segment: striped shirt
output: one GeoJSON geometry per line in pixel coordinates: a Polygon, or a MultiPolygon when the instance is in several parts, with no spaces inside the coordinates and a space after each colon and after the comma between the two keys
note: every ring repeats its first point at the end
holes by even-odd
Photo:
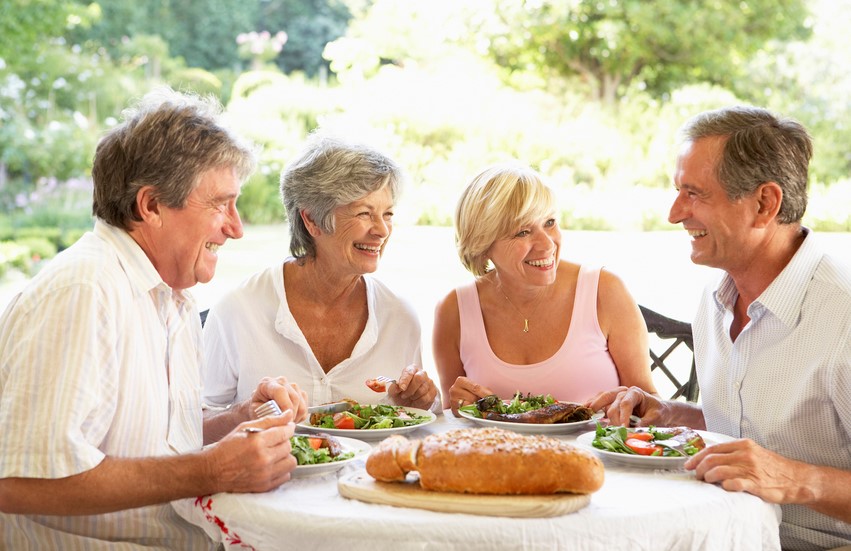
{"type": "MultiPolygon", "coordinates": [[[[725,275],[716,291],[703,296],[694,324],[695,352],[705,420],[708,430],[751,440],[789,459],[851,471],[851,272],[821,251],[814,235],[805,229],[807,234],[802,245],[785,268],[748,309],[750,320],[734,342],[729,338],[737,292],[730,275],[725,275]]],[[[780,536],[783,549],[819,549],[851,544],[851,525],[799,505],[784,505],[780,536]]]]}
{"type": "MultiPolygon", "coordinates": [[[[200,403],[200,322],[192,297],[168,288],[142,250],[126,232],[98,221],[93,230],[49,263],[11,303],[0,320],[0,428],[0,477],[59,478],[79,474],[95,467],[106,457],[137,457],[166,456],[198,450],[202,444],[202,421],[200,403]]],[[[202,531],[182,520],[168,503],[105,514],[68,517],[0,514],[0,549],[209,549],[211,544],[202,531]]]]}

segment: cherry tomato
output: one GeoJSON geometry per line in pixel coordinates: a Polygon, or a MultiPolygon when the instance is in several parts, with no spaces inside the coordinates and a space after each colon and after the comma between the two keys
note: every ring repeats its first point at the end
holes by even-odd
{"type": "Polygon", "coordinates": [[[374,391],[379,393],[386,392],[386,385],[383,383],[381,383],[374,379],[368,379],[365,383],[370,389],[374,391]]]}
{"type": "Polygon", "coordinates": [[[627,433],[627,439],[634,439],[641,440],[647,442],[653,440],[653,434],[649,432],[643,432],[627,433]]]}
{"type": "Polygon", "coordinates": [[[355,423],[354,418],[348,415],[344,412],[340,412],[333,415],[333,423],[335,428],[340,429],[355,429],[355,423]]]}
{"type": "Polygon", "coordinates": [[[317,450],[322,447],[323,439],[319,438],[308,438],[308,442],[312,449],[317,450]]]}
{"type": "Polygon", "coordinates": [[[624,441],[626,446],[640,455],[662,455],[663,447],[646,441],[633,438],[629,438],[624,441]]]}

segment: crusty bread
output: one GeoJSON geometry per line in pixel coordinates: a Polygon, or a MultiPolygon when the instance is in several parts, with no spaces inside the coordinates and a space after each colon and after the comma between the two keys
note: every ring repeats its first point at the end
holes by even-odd
{"type": "MultiPolygon", "coordinates": [[[[393,435],[381,441],[377,447],[372,450],[367,460],[366,467],[369,474],[378,480],[388,482],[405,480],[407,472],[415,469],[403,470],[400,464],[400,460],[404,455],[404,449],[400,452],[400,448],[406,448],[410,446],[410,441],[401,435],[393,435]]],[[[412,466],[410,460],[407,466],[412,466]]]]}
{"type": "Polygon", "coordinates": [[[418,446],[399,435],[383,440],[367,459],[367,472],[379,481],[403,481],[407,471],[418,470],[421,488],[434,491],[482,494],[549,494],[563,492],[586,494],[597,490],[603,485],[604,471],[602,462],[592,454],[563,441],[542,436],[527,436],[495,428],[459,429],[426,437],[418,446]]]}

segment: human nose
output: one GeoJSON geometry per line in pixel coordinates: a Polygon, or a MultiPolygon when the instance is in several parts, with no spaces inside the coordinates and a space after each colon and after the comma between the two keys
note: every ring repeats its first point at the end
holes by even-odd
{"type": "Polygon", "coordinates": [[[682,193],[678,193],[671,206],[669,212],[668,221],[672,224],[677,224],[683,221],[687,218],[687,205],[682,193]]]}
{"type": "Polygon", "coordinates": [[[555,245],[556,241],[554,236],[547,231],[542,231],[538,232],[535,232],[535,237],[533,241],[534,245],[538,248],[546,251],[550,251],[555,245]]]}
{"type": "Polygon", "coordinates": [[[373,234],[383,238],[386,238],[391,233],[392,229],[392,221],[379,216],[373,219],[371,231],[373,234]]]}
{"type": "Polygon", "coordinates": [[[227,237],[233,239],[240,239],[243,235],[243,225],[238,211],[235,204],[230,209],[225,225],[225,230],[224,232],[227,237]]]}

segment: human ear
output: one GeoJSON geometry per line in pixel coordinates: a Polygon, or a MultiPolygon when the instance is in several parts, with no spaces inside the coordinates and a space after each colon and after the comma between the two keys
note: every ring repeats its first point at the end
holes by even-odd
{"type": "Polygon", "coordinates": [[[299,211],[299,215],[305,227],[312,237],[317,237],[321,235],[321,231],[319,227],[313,220],[309,212],[303,209],[299,211]]]}
{"type": "Polygon", "coordinates": [[[758,227],[764,227],[776,218],[779,212],[782,203],[783,193],[782,188],[775,182],[767,182],[760,185],[756,192],[756,196],[758,208],[757,213],[756,223],[758,227]]]}
{"type": "Polygon", "coordinates": [[[161,214],[161,206],[152,186],[144,186],[137,191],[136,200],[136,205],[137,211],[143,222],[156,227],[162,227],[163,222],[161,214]]]}

